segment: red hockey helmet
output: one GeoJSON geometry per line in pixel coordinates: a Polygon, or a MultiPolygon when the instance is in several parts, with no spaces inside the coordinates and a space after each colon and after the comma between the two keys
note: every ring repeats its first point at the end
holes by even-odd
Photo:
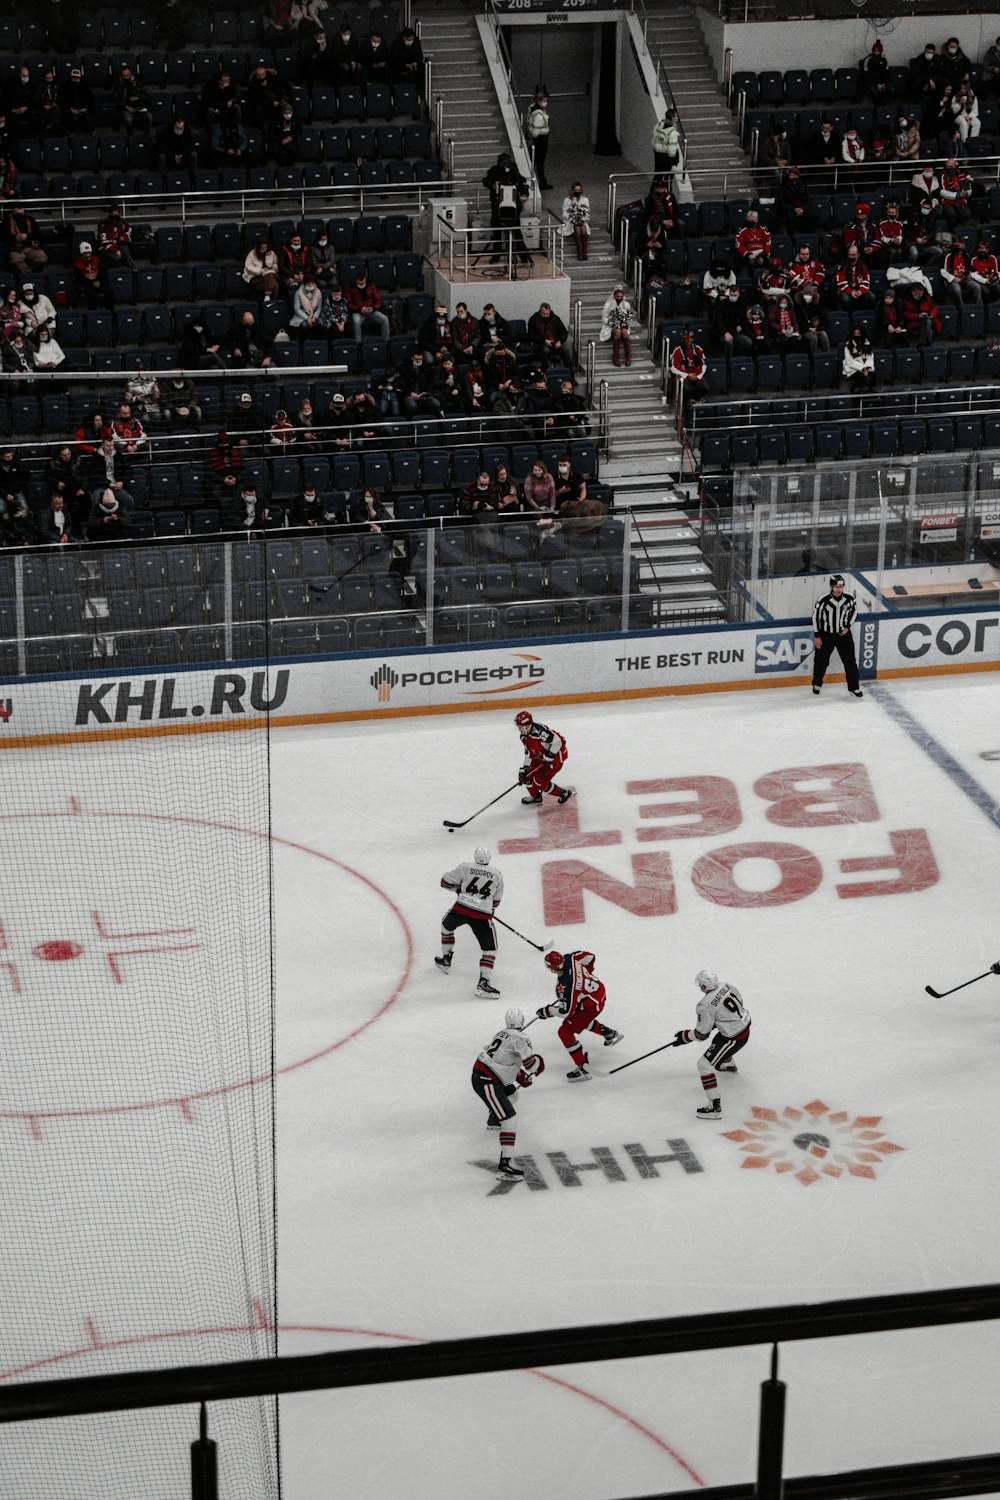
{"type": "Polygon", "coordinates": [[[522,735],[530,728],[533,722],[532,716],[530,712],[523,710],[516,714],[515,719],[515,723],[519,731],[522,735]]]}
{"type": "Polygon", "coordinates": [[[554,949],[544,955],[544,962],[547,967],[554,972],[560,972],[562,968],[564,960],[562,954],[554,949]]]}

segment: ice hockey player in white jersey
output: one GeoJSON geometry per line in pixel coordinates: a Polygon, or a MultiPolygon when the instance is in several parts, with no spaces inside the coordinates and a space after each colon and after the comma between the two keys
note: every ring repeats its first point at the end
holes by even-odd
{"type": "Polygon", "coordinates": [[[442,919],[441,930],[442,953],[434,962],[444,975],[451,973],[456,929],[466,924],[476,937],[480,950],[480,973],[476,994],[493,998],[501,993],[491,982],[497,947],[496,931],[492,918],[503,896],[503,879],[501,873],[491,864],[492,852],[488,846],[477,846],[474,852],[473,862],[463,863],[440,878],[442,887],[457,893],[454,904],[442,919]]]}
{"type": "Polygon", "coordinates": [[[516,1112],[512,1100],[518,1089],[528,1087],[544,1071],[544,1061],[540,1055],[533,1053],[529,1041],[522,1035],[526,1019],[520,1009],[512,1008],[506,1011],[504,1025],[479,1053],[472,1071],[472,1088],[489,1109],[487,1128],[500,1130],[500,1158],[496,1174],[498,1180],[523,1180],[524,1172],[511,1164],[510,1158],[517,1132],[512,1124],[516,1112]]]}
{"type": "Polygon", "coordinates": [[[672,1046],[681,1046],[696,1040],[705,1042],[715,1030],[716,1035],[697,1063],[706,1100],[696,1112],[700,1118],[721,1119],[721,1104],[717,1076],[719,1072],[737,1073],[737,1065],[731,1060],[749,1041],[751,1018],[740,993],[734,986],[720,982],[718,975],[702,969],[695,978],[702,998],[698,1001],[696,1025],[693,1029],[677,1031],[672,1046]]]}

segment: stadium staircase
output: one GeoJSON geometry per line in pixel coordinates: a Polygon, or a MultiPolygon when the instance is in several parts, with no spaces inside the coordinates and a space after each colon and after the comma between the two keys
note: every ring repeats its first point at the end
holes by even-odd
{"type": "Polygon", "coordinates": [[[649,40],[653,50],[659,54],[676,104],[687,141],[687,162],[694,175],[695,197],[722,198],[721,183],[699,186],[699,173],[726,173],[726,197],[753,198],[749,159],[742,147],[715,66],[697,19],[697,12],[688,0],[645,0],[649,40]]]}
{"type": "Polygon", "coordinates": [[[420,7],[420,37],[424,53],[431,63],[431,109],[439,96],[443,101],[444,136],[454,141],[454,174],[460,192],[464,184],[473,205],[484,176],[501,152],[509,149],[508,137],[476,23],[478,7],[461,0],[422,0],[420,7]]]}

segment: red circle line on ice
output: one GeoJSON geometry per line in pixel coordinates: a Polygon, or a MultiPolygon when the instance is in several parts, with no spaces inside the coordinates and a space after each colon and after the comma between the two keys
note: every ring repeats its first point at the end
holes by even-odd
{"type": "MultiPolygon", "coordinates": [[[[367,1018],[343,1036],[307,1056],[278,1068],[202,1091],[151,1100],[74,1109],[0,1110],[0,1119],[24,1120],[37,1135],[41,1121],[123,1114],[160,1108],[177,1108],[186,1113],[192,1104],[265,1083],[325,1058],[362,1033],[388,1011],[401,994],[410,976],[413,960],[413,939],[404,915],[391,897],[363,873],[319,850],[275,834],[209,819],[177,815],[84,809],[76,797],[71,797],[66,811],[11,813],[0,815],[0,822],[29,821],[35,819],[88,818],[182,825],[240,835],[278,845],[323,861],[361,883],[388,907],[400,926],[405,946],[404,967],[391,992],[367,1018]]],[[[32,951],[34,957],[49,961],[63,961],[77,957],[79,945],[72,940],[54,939],[38,944],[32,951]]]]}
{"type": "MultiPolygon", "coordinates": [[[[10,1370],[0,1372],[0,1384],[23,1379],[31,1373],[102,1351],[183,1339],[269,1331],[267,1319],[262,1315],[253,1327],[227,1326],[174,1330],[109,1339],[102,1339],[90,1319],[84,1322],[89,1341],[79,1348],[45,1356],[10,1370]]],[[[705,1481],[685,1459],[665,1440],[641,1422],[605,1398],[543,1370],[529,1367],[519,1372],[533,1377],[590,1403],[622,1422],[661,1451],[699,1487],[705,1487],[705,1481]]],[[[427,1341],[412,1336],[392,1334],[370,1329],[319,1325],[278,1323],[278,1334],[318,1334],[382,1340],[396,1343],[419,1344],[427,1341]]]]}

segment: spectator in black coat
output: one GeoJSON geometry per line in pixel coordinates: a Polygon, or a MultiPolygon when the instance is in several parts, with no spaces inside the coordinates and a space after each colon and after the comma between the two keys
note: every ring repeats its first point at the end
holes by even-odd
{"type": "Polygon", "coordinates": [[[93,111],[95,106],[93,92],[83,78],[82,70],[78,67],[73,67],[70,72],[69,79],[63,83],[59,92],[59,101],[66,133],[84,133],[92,131],[94,127],[93,111]]]}
{"type": "Polygon", "coordinates": [[[198,156],[197,143],[184,118],[178,115],[172,123],[165,127],[160,133],[157,140],[157,165],[160,172],[196,171],[198,167],[198,156]]]}
{"type": "Polygon", "coordinates": [[[358,45],[357,55],[366,83],[392,82],[392,70],[390,58],[390,50],[385,44],[381,32],[374,30],[358,45]]]}
{"type": "Polygon", "coordinates": [[[423,55],[421,45],[413,26],[406,26],[395,39],[390,49],[390,64],[394,83],[414,83],[419,89],[423,82],[423,55]]]}
{"type": "Polygon", "coordinates": [[[202,315],[196,315],[185,324],[182,333],[180,354],[181,368],[186,369],[225,368],[225,364],[220,355],[220,340],[211,338],[207,333],[202,315]]]}
{"type": "Polygon", "coordinates": [[[359,84],[363,81],[356,43],[346,17],[342,22],[337,33],[330,43],[330,51],[334,82],[338,87],[352,84],[359,84]]]}
{"type": "Polygon", "coordinates": [[[62,495],[55,492],[51,497],[49,503],[35,516],[39,542],[51,544],[67,544],[76,540],[71,518],[62,495]]]}
{"type": "Polygon", "coordinates": [[[95,498],[88,517],[86,530],[88,541],[119,541],[127,539],[131,533],[131,523],[128,511],[121,497],[108,487],[99,493],[95,498]]]}

